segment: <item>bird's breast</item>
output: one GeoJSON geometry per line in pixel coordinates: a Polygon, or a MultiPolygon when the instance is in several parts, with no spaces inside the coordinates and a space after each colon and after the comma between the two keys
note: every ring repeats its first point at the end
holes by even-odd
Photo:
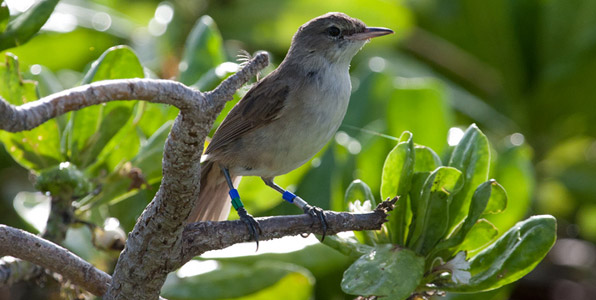
{"type": "Polygon", "coordinates": [[[301,89],[292,92],[288,97],[294,97],[284,112],[282,118],[286,118],[288,122],[283,122],[284,126],[279,127],[279,137],[288,143],[280,146],[276,153],[277,159],[283,165],[284,173],[292,170],[305,163],[324,147],[337,131],[347,111],[351,89],[349,74],[347,68],[343,70],[311,71],[316,73],[303,84],[301,89]]]}
{"type": "Polygon", "coordinates": [[[244,139],[242,147],[251,151],[239,152],[236,159],[244,163],[232,170],[234,174],[244,176],[251,176],[273,177],[287,173],[299,167],[305,163],[321,150],[334,135],[342,122],[348,107],[351,85],[347,66],[341,69],[325,68],[317,70],[313,69],[305,72],[306,76],[295,77],[294,88],[290,89],[283,109],[276,120],[261,128],[252,132],[244,139]]]}

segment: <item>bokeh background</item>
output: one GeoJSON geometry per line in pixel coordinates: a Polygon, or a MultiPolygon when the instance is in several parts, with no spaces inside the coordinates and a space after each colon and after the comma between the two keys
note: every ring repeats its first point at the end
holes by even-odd
{"type": "MultiPolygon", "coordinates": [[[[558,219],[558,240],[552,251],[534,271],[517,283],[480,295],[446,295],[453,299],[589,299],[596,294],[596,73],[596,2],[591,0],[562,0],[476,1],[472,0],[350,1],[229,0],[221,1],[174,0],[170,1],[61,0],[41,32],[24,45],[4,51],[17,55],[23,78],[37,81],[40,97],[80,84],[92,62],[111,46],[130,45],[149,77],[175,79],[207,91],[236,67],[240,50],[270,52],[273,67],[283,59],[296,28],[310,19],[330,11],[341,11],[372,25],[392,28],[396,34],[371,41],[354,59],[351,68],[353,92],[349,111],[335,139],[309,164],[277,180],[280,185],[288,186],[310,202],[327,209],[345,210],[344,191],[353,179],[364,180],[378,197],[381,169],[385,157],[405,129],[414,133],[414,141],[444,154],[465,128],[475,122],[491,140],[492,174],[509,193],[508,211],[490,220],[503,232],[525,216],[550,213],[558,219]],[[185,58],[193,48],[191,31],[200,23],[214,33],[200,54],[205,62],[201,72],[178,74],[189,67],[185,58]]],[[[352,299],[340,291],[341,273],[350,264],[343,256],[321,245],[313,245],[294,252],[267,253],[217,260],[219,266],[228,266],[224,274],[233,279],[248,268],[259,271],[265,264],[284,264],[285,269],[258,293],[244,299],[276,299],[283,295],[289,299],[352,299]]],[[[38,232],[40,227],[31,216],[31,210],[43,211],[43,199],[19,192],[34,191],[28,170],[19,165],[0,146],[0,223],[38,232]]],[[[95,223],[111,218],[127,233],[159,184],[159,172],[147,180],[153,187],[102,205],[88,219],[95,223]]],[[[245,178],[240,188],[247,207],[255,216],[299,213],[255,178],[245,178]]],[[[109,272],[117,254],[93,249],[89,229],[80,228],[69,231],[66,246],[109,272]]],[[[207,278],[209,285],[200,284],[198,278],[172,275],[163,291],[173,299],[186,299],[226,285],[220,278],[207,278]]],[[[42,290],[34,297],[60,298],[59,290],[50,284],[38,282],[18,285],[10,292],[0,289],[0,299],[25,299],[32,290],[42,290]]],[[[13,15],[27,9],[35,0],[5,1],[13,15]]],[[[261,279],[270,276],[265,272],[250,276],[261,279]]],[[[159,155],[152,163],[160,165],[159,155]]]]}

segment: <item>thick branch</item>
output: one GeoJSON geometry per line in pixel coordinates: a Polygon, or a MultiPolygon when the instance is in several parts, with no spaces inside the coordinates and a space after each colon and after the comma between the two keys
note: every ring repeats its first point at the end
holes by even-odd
{"type": "MultiPolygon", "coordinates": [[[[200,255],[206,251],[225,248],[234,244],[251,241],[246,225],[241,221],[237,221],[209,222],[192,223],[186,226],[183,233],[183,255],[179,265],[183,264],[194,257],[200,255]]],[[[339,213],[331,211],[325,211],[328,228],[326,234],[331,235],[345,231],[378,230],[386,220],[387,214],[392,209],[397,197],[379,205],[373,212],[360,214],[348,213],[339,213]]],[[[315,221],[308,215],[266,217],[257,219],[262,230],[259,240],[267,240],[307,233],[323,234],[321,224],[315,221]]]]}
{"type": "Polygon", "coordinates": [[[178,82],[167,80],[145,79],[122,79],[101,81],[69,89],[20,106],[15,106],[0,98],[0,129],[8,131],[15,132],[32,129],[51,119],[68,112],[78,110],[93,105],[121,100],[144,100],[149,102],[169,104],[184,110],[199,104],[206,104],[201,99],[203,94],[178,82]]]}
{"type": "Polygon", "coordinates": [[[107,290],[110,280],[110,276],[77,256],[66,249],[60,246],[25,231],[4,225],[0,225],[0,256],[8,255],[28,261],[61,274],[70,280],[75,284],[98,296],[103,295],[107,290]]]}
{"type": "MultiPolygon", "coordinates": [[[[74,254],[60,246],[27,232],[4,225],[0,225],[0,256],[8,255],[32,262],[54,272],[58,273],[75,284],[98,296],[102,296],[108,289],[111,279],[109,275],[97,269],[74,254]]],[[[194,257],[210,250],[222,249],[237,243],[249,241],[250,237],[245,224],[238,221],[208,222],[200,222],[187,225],[182,234],[182,246],[178,261],[172,261],[171,269],[176,269],[194,257]]],[[[327,234],[331,235],[342,231],[369,230],[379,229],[386,220],[387,214],[393,207],[396,198],[390,201],[386,201],[381,204],[371,213],[357,214],[326,211],[328,227],[327,234]]],[[[281,216],[261,218],[257,219],[262,229],[261,240],[267,240],[306,233],[315,233],[322,234],[322,229],[320,224],[307,215],[295,215],[293,216],[281,216]]],[[[13,279],[10,273],[3,277],[7,282],[13,279]]],[[[167,252],[168,257],[175,253],[167,252]]],[[[149,260],[144,264],[150,264],[149,260]]]]}
{"type": "Polygon", "coordinates": [[[159,189],[154,198],[139,218],[133,230],[129,235],[125,249],[120,256],[114,272],[112,284],[104,299],[149,299],[157,297],[168,273],[174,270],[182,258],[182,242],[181,235],[187,218],[199,194],[200,170],[200,159],[205,139],[211,128],[215,119],[223,108],[226,101],[231,99],[235,91],[269,63],[267,54],[261,53],[254,58],[241,70],[224,81],[214,92],[203,94],[200,103],[180,112],[165,143],[163,162],[163,178],[159,189]]]}

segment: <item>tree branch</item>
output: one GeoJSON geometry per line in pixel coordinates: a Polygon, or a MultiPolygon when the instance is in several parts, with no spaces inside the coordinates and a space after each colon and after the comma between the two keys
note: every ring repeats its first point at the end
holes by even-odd
{"type": "MultiPolygon", "coordinates": [[[[239,221],[198,223],[185,226],[186,220],[199,194],[200,162],[204,142],[217,116],[236,91],[268,63],[268,54],[260,53],[249,62],[242,70],[226,79],[212,92],[202,93],[176,82],[164,80],[134,79],[104,81],[68,90],[17,107],[0,99],[0,129],[16,132],[33,128],[52,118],[68,112],[92,105],[118,100],[145,100],[151,102],[171,104],[181,109],[165,143],[163,161],[163,178],[158,192],[139,218],[128,238],[125,248],[119,258],[110,282],[110,277],[61,247],[27,233],[15,234],[15,230],[5,226],[1,228],[10,234],[0,231],[0,253],[17,257],[40,265],[63,275],[78,285],[97,295],[103,295],[105,299],[157,299],[167,274],[195,256],[208,250],[219,249],[249,239],[245,225],[239,221]],[[12,251],[24,247],[27,251],[12,251]]],[[[308,216],[302,215],[260,219],[264,240],[308,232],[321,233],[320,225],[308,216]]],[[[379,229],[385,219],[387,211],[382,209],[369,214],[328,213],[329,234],[349,230],[379,229]]]]}
{"type": "Polygon", "coordinates": [[[96,295],[103,295],[107,290],[110,280],[110,276],[64,248],[51,242],[25,231],[0,224],[0,256],[8,255],[22,259],[44,267],[61,274],[77,285],[96,295]]]}
{"type": "Polygon", "coordinates": [[[139,218],[133,230],[128,237],[126,246],[119,258],[113,276],[113,281],[104,299],[144,299],[157,298],[168,273],[174,270],[182,259],[182,242],[181,235],[187,218],[199,194],[200,170],[200,160],[205,139],[209,132],[215,119],[224,107],[226,101],[232,99],[234,92],[268,64],[268,57],[266,53],[260,53],[238,72],[225,80],[212,92],[203,94],[199,102],[181,111],[175,121],[164,147],[162,183],[154,198],[139,218]]]}
{"type": "Polygon", "coordinates": [[[169,104],[184,110],[197,105],[204,105],[203,93],[171,80],[147,79],[121,79],[100,81],[66,90],[19,106],[15,106],[0,98],[0,117],[3,121],[0,125],[0,129],[12,132],[17,132],[32,129],[51,119],[68,112],[78,110],[93,105],[122,100],[143,100],[148,102],[169,104]]]}
{"type": "MultiPolygon", "coordinates": [[[[178,268],[192,258],[210,250],[222,249],[238,243],[251,241],[251,237],[245,224],[239,220],[233,221],[211,222],[201,222],[188,224],[183,231],[182,259],[179,263],[178,268]]],[[[388,212],[392,210],[397,198],[381,202],[373,212],[360,214],[356,213],[325,211],[328,226],[326,234],[331,235],[346,231],[378,230],[386,220],[388,212]]],[[[314,222],[311,216],[303,214],[299,215],[257,218],[262,231],[259,236],[260,240],[268,240],[307,233],[323,234],[320,222],[314,222]]]]}
{"type": "MultiPolygon", "coordinates": [[[[49,270],[60,274],[67,279],[97,296],[102,296],[109,288],[111,277],[107,274],[88,263],[66,249],[58,245],[25,231],[0,224],[0,256],[8,255],[31,262],[49,270]]],[[[251,240],[244,222],[238,220],[218,222],[200,222],[187,225],[182,234],[182,245],[179,261],[173,262],[172,269],[176,269],[194,257],[207,251],[221,249],[237,243],[251,240]]],[[[380,204],[373,212],[361,214],[326,211],[328,227],[327,234],[331,235],[342,231],[369,230],[380,229],[397,198],[380,204]]],[[[257,218],[262,229],[261,240],[267,240],[306,233],[315,233],[322,234],[321,224],[313,221],[312,217],[303,214],[299,215],[257,218]]],[[[8,270],[8,264],[0,269],[0,277],[6,285],[15,280],[8,270]]],[[[38,268],[35,264],[28,267],[38,268]]],[[[33,274],[27,270],[26,274],[33,274]]],[[[170,251],[167,255],[173,255],[170,251]]],[[[144,264],[150,264],[149,260],[144,264]]],[[[15,261],[22,263],[26,261],[15,261]]]]}

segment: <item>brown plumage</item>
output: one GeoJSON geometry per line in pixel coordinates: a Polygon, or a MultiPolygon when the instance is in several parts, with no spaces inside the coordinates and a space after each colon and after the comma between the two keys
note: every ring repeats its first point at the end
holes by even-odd
{"type": "Polygon", "coordinates": [[[241,176],[260,176],[270,184],[275,176],[284,174],[302,165],[315,155],[337,131],[347,109],[351,87],[349,73],[349,65],[352,58],[370,38],[393,32],[387,29],[366,27],[364,23],[341,13],[330,13],[314,19],[300,27],[294,36],[287,56],[277,69],[253,86],[230,112],[218,128],[205,152],[201,175],[201,189],[199,199],[189,218],[189,222],[211,220],[223,220],[227,218],[230,206],[226,181],[221,171],[222,167],[228,169],[236,187],[241,176]]]}

